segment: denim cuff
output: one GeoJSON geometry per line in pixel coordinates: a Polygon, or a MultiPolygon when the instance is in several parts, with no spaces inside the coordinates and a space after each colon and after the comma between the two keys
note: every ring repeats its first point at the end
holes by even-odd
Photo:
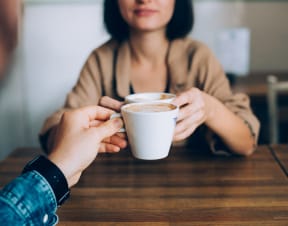
{"type": "MultiPolygon", "coordinates": [[[[28,225],[54,225],[58,222],[58,218],[56,214],[57,204],[55,196],[52,189],[46,179],[40,175],[37,171],[30,171],[16,178],[12,182],[5,186],[1,192],[1,200],[5,202],[13,211],[16,216],[24,222],[28,225]]],[[[9,223],[5,224],[5,218],[3,225],[9,225],[9,223]]],[[[16,226],[18,222],[14,222],[16,226]]]]}

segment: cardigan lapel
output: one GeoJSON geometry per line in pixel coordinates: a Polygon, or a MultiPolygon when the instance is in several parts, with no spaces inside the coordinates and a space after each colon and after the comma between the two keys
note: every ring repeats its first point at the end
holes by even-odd
{"type": "Polygon", "coordinates": [[[179,39],[172,41],[171,44],[168,54],[168,67],[170,78],[170,88],[169,92],[176,93],[185,89],[188,73],[188,57],[186,51],[187,47],[185,39],[179,39]]]}
{"type": "Polygon", "coordinates": [[[126,96],[130,94],[129,89],[130,85],[131,61],[130,49],[128,43],[129,42],[125,42],[120,45],[118,52],[116,56],[116,72],[115,70],[117,92],[119,96],[124,98],[126,96]]]}

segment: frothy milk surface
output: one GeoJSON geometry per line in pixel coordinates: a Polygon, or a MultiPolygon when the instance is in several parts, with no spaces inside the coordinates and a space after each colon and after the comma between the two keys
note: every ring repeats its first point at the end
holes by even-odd
{"type": "Polygon", "coordinates": [[[132,99],[135,100],[139,101],[144,100],[142,101],[149,100],[161,100],[168,99],[172,97],[170,94],[170,96],[166,94],[159,94],[159,96],[153,95],[141,95],[137,96],[134,98],[132,99]]]}
{"type": "Polygon", "coordinates": [[[145,93],[138,93],[129,95],[125,97],[125,101],[128,103],[141,103],[157,102],[157,101],[169,103],[170,102],[175,98],[175,94],[167,93],[153,93],[147,92],[145,93]]]}
{"type": "Polygon", "coordinates": [[[124,108],[128,111],[133,112],[161,112],[170,111],[175,109],[175,106],[171,105],[163,104],[158,103],[160,104],[148,104],[134,105],[124,108]]]}

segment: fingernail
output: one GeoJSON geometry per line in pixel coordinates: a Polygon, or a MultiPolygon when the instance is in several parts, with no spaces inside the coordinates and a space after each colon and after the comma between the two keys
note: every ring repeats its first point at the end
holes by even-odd
{"type": "Polygon", "coordinates": [[[114,121],[113,123],[118,127],[121,128],[123,126],[123,122],[122,119],[118,118],[114,118],[113,122],[114,121]]]}

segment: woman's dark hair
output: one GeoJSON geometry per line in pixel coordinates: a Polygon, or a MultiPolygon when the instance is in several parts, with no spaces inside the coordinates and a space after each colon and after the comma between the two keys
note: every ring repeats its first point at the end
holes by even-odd
{"type": "MultiPolygon", "coordinates": [[[[186,36],[192,30],[194,22],[193,4],[191,0],[175,0],[175,6],[173,15],[170,21],[167,26],[166,35],[169,40],[180,38],[186,36]]],[[[129,38],[129,26],[126,22],[122,17],[119,9],[117,0],[104,0],[104,22],[107,30],[110,35],[115,39],[121,42],[129,38]]]]}

